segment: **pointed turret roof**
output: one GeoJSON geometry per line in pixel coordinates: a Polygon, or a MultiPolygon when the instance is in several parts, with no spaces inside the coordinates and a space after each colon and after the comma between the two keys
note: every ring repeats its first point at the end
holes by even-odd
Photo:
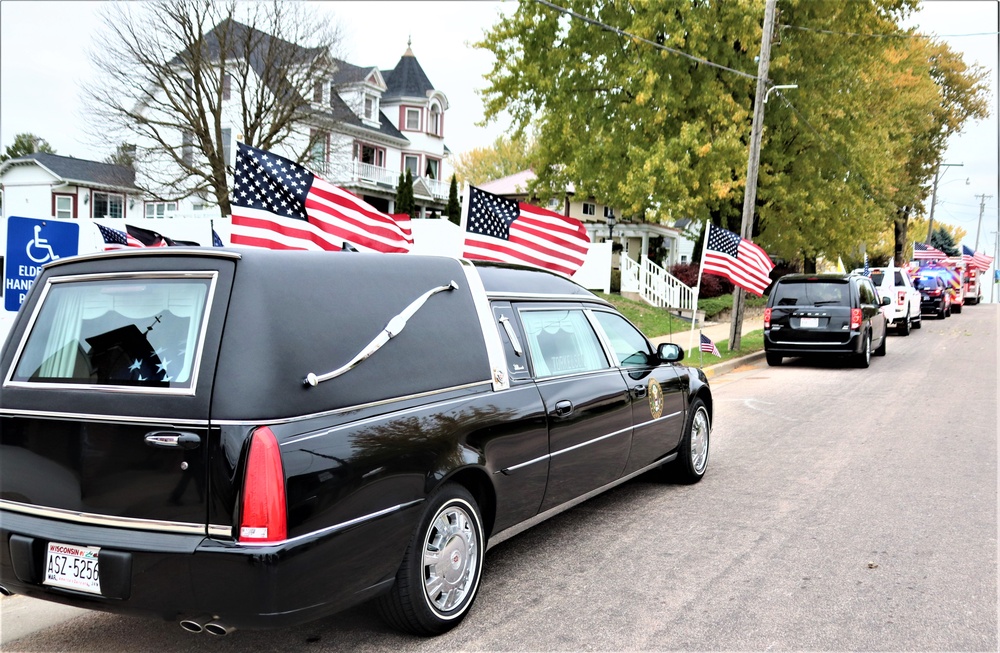
{"type": "Polygon", "coordinates": [[[436,90],[430,81],[418,62],[408,44],[407,49],[393,70],[381,71],[389,89],[383,94],[383,100],[389,100],[404,97],[427,97],[430,91],[436,90]]]}

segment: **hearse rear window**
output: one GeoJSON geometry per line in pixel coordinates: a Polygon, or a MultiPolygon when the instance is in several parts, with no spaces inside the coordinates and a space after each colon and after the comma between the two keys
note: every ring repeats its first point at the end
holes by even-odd
{"type": "Polygon", "coordinates": [[[193,387],[203,336],[206,310],[215,280],[215,273],[188,273],[182,276],[149,273],[127,275],[101,275],[52,281],[47,286],[11,380],[15,382],[33,382],[166,389],[189,389],[193,387]]]}

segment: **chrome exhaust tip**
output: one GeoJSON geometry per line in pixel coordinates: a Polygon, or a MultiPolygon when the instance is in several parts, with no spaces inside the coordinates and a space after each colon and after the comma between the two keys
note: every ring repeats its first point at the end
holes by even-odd
{"type": "Polygon", "coordinates": [[[8,589],[4,586],[0,586],[0,593],[4,596],[13,596],[14,594],[13,592],[8,589]]]}
{"type": "Polygon", "coordinates": [[[207,632],[212,635],[219,636],[226,636],[236,630],[235,628],[216,621],[212,621],[205,624],[204,629],[207,632]]]}
{"type": "Polygon", "coordinates": [[[204,624],[205,619],[195,619],[189,618],[180,620],[180,627],[186,631],[192,633],[200,633],[204,631],[204,624]]]}

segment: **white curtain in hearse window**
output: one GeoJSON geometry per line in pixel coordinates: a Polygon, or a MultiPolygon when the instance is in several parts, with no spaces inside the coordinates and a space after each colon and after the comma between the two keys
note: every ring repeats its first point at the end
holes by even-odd
{"type": "Polygon", "coordinates": [[[31,381],[159,387],[189,387],[212,279],[121,278],[53,283],[49,285],[13,377],[14,381],[31,381]]]}

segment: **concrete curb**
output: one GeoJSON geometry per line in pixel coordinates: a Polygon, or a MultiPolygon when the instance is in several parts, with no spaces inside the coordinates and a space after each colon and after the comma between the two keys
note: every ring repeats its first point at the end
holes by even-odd
{"type": "MultiPolygon", "coordinates": [[[[761,360],[765,357],[765,352],[762,350],[745,356],[728,360],[720,363],[702,368],[703,371],[708,379],[723,375],[732,371],[743,365],[755,363],[761,360]]],[[[689,361],[682,361],[683,364],[689,361]]]]}

